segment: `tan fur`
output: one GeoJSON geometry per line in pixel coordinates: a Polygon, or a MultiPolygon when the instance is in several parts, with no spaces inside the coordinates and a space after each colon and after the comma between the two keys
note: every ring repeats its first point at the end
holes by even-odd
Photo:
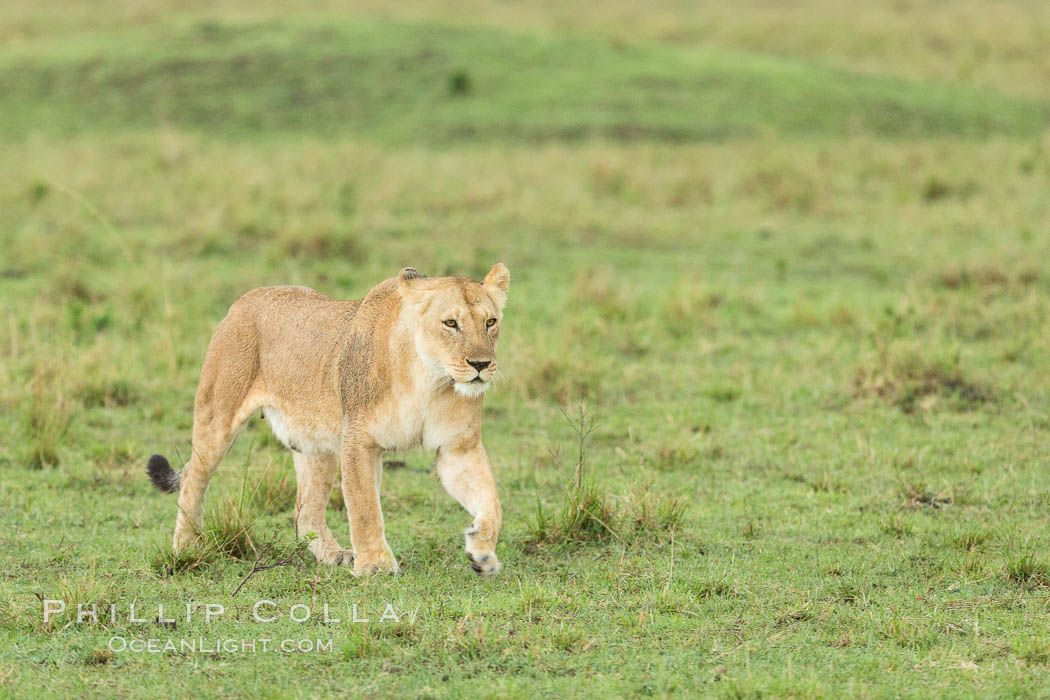
{"type": "Polygon", "coordinates": [[[420,446],[437,450],[436,471],[445,489],[475,517],[466,534],[466,552],[478,573],[495,574],[500,566],[494,551],[502,523],[501,507],[481,432],[482,396],[496,371],[495,354],[509,280],[507,268],[497,263],[481,283],[465,278],[425,278],[410,268],[374,287],[363,300],[337,301],[306,287],[270,287],[253,290],[234,303],[217,329],[208,348],[196,394],[191,457],[182,472],[173,545],[176,551],[191,544],[200,531],[204,496],[213,473],[246,421],[261,408],[281,440],[293,451],[298,487],[296,514],[299,533],[318,533],[310,547],[321,563],[352,564],[354,572],[397,571],[399,567],[386,541],[380,504],[381,452],[420,446]],[[325,509],[335,483],[341,483],[349,520],[352,555],[340,546],[325,523],[325,509]],[[492,363],[478,372],[468,361],[492,363]],[[458,329],[444,325],[454,319],[458,329]]]}

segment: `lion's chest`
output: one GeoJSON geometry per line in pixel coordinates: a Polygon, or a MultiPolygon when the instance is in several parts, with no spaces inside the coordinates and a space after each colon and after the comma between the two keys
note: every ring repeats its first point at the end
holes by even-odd
{"type": "Polygon", "coordinates": [[[435,449],[445,444],[460,432],[456,415],[441,401],[426,397],[411,397],[395,403],[378,412],[372,432],[374,438],[381,447],[388,450],[404,450],[422,446],[427,449],[435,449]]]}

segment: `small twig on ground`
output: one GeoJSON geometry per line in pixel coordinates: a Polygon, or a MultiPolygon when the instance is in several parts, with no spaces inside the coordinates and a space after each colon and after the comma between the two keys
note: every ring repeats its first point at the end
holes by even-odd
{"type": "Polygon", "coordinates": [[[292,549],[281,549],[275,543],[277,536],[276,532],[268,542],[263,544],[259,549],[259,553],[249,573],[245,575],[231,594],[231,597],[236,595],[252,576],[258,573],[284,566],[291,566],[302,571],[302,550],[297,547],[292,549]]]}

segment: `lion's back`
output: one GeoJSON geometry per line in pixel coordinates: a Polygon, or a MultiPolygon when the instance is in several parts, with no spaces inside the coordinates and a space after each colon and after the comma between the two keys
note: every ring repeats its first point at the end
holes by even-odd
{"type": "MultiPolygon", "coordinates": [[[[212,343],[221,347],[227,352],[250,355],[263,375],[287,377],[301,381],[330,367],[331,357],[338,352],[338,346],[356,314],[361,302],[335,300],[310,287],[289,285],[257,288],[246,293],[233,304],[215,332],[212,343]]],[[[314,376],[309,384],[318,381],[314,376]]]]}

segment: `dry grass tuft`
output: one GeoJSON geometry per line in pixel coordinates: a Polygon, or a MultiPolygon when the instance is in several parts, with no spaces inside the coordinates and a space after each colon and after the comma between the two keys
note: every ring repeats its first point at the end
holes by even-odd
{"type": "Polygon", "coordinates": [[[169,577],[188,572],[198,572],[217,559],[220,553],[207,542],[202,541],[197,546],[177,552],[172,551],[170,544],[166,544],[154,551],[149,562],[150,568],[157,576],[169,577]]]}
{"type": "Polygon", "coordinates": [[[950,198],[965,200],[974,195],[978,189],[976,183],[969,181],[958,183],[948,181],[936,175],[930,175],[923,183],[920,189],[920,195],[923,202],[931,203],[950,198]]]}
{"type": "Polygon", "coordinates": [[[282,238],[280,243],[282,252],[293,258],[312,259],[337,258],[349,262],[360,262],[366,258],[366,249],[355,235],[340,231],[327,229],[320,231],[311,231],[299,233],[293,232],[282,238]]]}
{"type": "Polygon", "coordinates": [[[105,628],[109,619],[109,610],[111,605],[118,603],[121,596],[111,583],[102,580],[97,577],[93,569],[87,575],[71,579],[63,576],[59,582],[57,599],[65,604],[64,612],[53,616],[45,623],[42,617],[35,619],[34,624],[38,631],[50,632],[70,623],[90,625],[94,627],[105,628]],[[84,621],[78,623],[78,617],[84,621]]]}
{"type": "Polygon", "coordinates": [[[548,356],[525,360],[526,364],[516,371],[516,379],[525,395],[532,399],[547,399],[563,405],[574,401],[590,399],[598,392],[600,379],[593,363],[584,364],[562,357],[548,356]]]}
{"type": "Polygon", "coordinates": [[[255,518],[246,500],[226,497],[206,515],[203,534],[206,541],[218,552],[242,560],[248,560],[256,558],[258,554],[257,544],[258,540],[254,533],[255,518]]]}
{"type": "Polygon", "coordinates": [[[85,408],[92,408],[96,407],[113,408],[127,407],[139,399],[139,395],[135,388],[127,381],[122,379],[118,379],[110,381],[99,380],[87,383],[80,387],[77,392],[77,397],[85,408]]]}
{"type": "Polygon", "coordinates": [[[637,293],[622,282],[622,277],[610,268],[588,268],[578,275],[574,283],[572,299],[575,304],[595,309],[601,318],[612,321],[628,320],[636,317],[638,311],[639,301],[637,293]]]}
{"type": "Polygon", "coordinates": [[[948,359],[928,358],[913,350],[884,350],[875,362],[857,369],[853,381],[853,394],[855,398],[877,398],[897,407],[906,413],[930,410],[944,404],[955,410],[969,410],[993,401],[995,394],[989,386],[966,376],[957,357],[948,359]]]}
{"type": "Polygon", "coordinates": [[[54,367],[38,363],[34,369],[29,394],[24,401],[22,422],[25,443],[21,446],[20,460],[28,466],[36,469],[58,465],[59,461],[58,449],[70,426],[72,418],[72,406],[62,377],[54,367]]]}
{"type": "Polygon", "coordinates": [[[1038,283],[1041,277],[1040,271],[1027,264],[1001,264],[984,263],[973,265],[949,265],[934,274],[934,285],[953,290],[969,290],[973,289],[994,292],[1006,290],[1024,290],[1038,283]]]}
{"type": "Polygon", "coordinates": [[[114,660],[116,657],[115,653],[104,647],[96,647],[84,655],[84,664],[90,666],[98,666],[105,665],[114,660]]]}
{"type": "Polygon", "coordinates": [[[930,488],[924,483],[920,481],[904,479],[897,486],[897,494],[902,500],[905,507],[912,508],[928,507],[936,509],[955,504],[955,496],[949,488],[939,492],[930,488]]]}
{"type": "Polygon", "coordinates": [[[726,302],[722,294],[710,291],[693,282],[681,282],[669,289],[663,304],[662,313],[667,320],[666,331],[676,338],[693,338],[699,329],[711,331],[716,327],[716,313],[726,302]]]}

